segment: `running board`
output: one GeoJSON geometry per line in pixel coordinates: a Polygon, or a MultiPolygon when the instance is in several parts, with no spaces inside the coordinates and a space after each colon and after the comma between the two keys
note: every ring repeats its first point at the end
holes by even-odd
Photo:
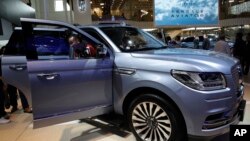
{"type": "Polygon", "coordinates": [[[61,123],[70,121],[74,120],[83,119],[100,115],[109,113],[113,111],[113,107],[112,105],[110,106],[102,106],[93,108],[83,111],[71,113],[49,117],[40,119],[35,119],[33,122],[33,127],[34,129],[48,126],[61,123]]]}

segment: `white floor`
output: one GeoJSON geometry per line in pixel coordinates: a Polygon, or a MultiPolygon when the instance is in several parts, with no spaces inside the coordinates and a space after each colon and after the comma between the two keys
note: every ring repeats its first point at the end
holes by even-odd
{"type": "Polygon", "coordinates": [[[32,120],[32,114],[23,113],[21,110],[12,114],[11,118],[12,122],[7,124],[0,124],[0,141],[129,141],[135,141],[135,140],[132,134],[126,131],[121,131],[117,130],[113,132],[114,127],[109,128],[109,125],[104,125],[105,127],[101,129],[102,126],[97,127],[87,123],[79,121],[74,121],[47,127],[37,129],[33,129],[32,120]]]}
{"type": "MultiPolygon", "coordinates": [[[[20,110],[11,115],[11,123],[5,124],[0,124],[0,141],[135,141],[134,136],[129,132],[110,125],[97,125],[95,126],[91,124],[85,122],[79,121],[75,121],[57,125],[42,128],[38,129],[33,129],[32,124],[32,114],[24,113],[20,110]]],[[[242,124],[250,124],[250,82],[248,85],[248,80],[250,80],[250,76],[245,78],[246,85],[245,98],[247,101],[247,105],[246,112],[244,120],[242,124]]],[[[219,140],[227,141],[227,139],[221,139],[219,140]]]]}

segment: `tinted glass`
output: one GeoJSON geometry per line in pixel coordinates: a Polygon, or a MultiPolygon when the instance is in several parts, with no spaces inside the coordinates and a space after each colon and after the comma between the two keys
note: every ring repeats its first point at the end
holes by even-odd
{"type": "Polygon", "coordinates": [[[94,37],[102,43],[103,43],[108,47],[109,46],[107,42],[93,29],[89,28],[82,28],[82,30],[94,37]]]}
{"type": "Polygon", "coordinates": [[[130,52],[133,51],[137,51],[147,49],[153,49],[162,48],[163,45],[158,41],[153,38],[143,31],[135,28],[129,27],[104,27],[100,29],[118,46],[122,51],[130,52]]]}
{"type": "Polygon", "coordinates": [[[26,39],[26,48],[27,58],[30,59],[37,60],[60,59],[74,59],[89,58],[93,58],[97,57],[97,47],[92,41],[80,34],[75,32],[74,30],[67,28],[63,28],[51,26],[46,26],[46,28],[42,27],[34,29],[31,33],[27,34],[26,39]]]}
{"type": "Polygon", "coordinates": [[[47,36],[33,36],[35,37],[31,37],[28,41],[28,44],[31,45],[35,46],[36,50],[39,56],[40,55],[68,55],[69,49],[69,45],[67,41],[63,38],[59,37],[47,36]]]}
{"type": "Polygon", "coordinates": [[[61,56],[56,58],[69,58],[69,44],[65,38],[65,30],[49,29],[43,28],[45,29],[39,28],[41,29],[37,29],[33,30],[32,34],[28,34],[25,36],[25,40],[26,46],[25,45],[26,51],[26,55],[28,59],[49,59],[53,57],[54,60],[56,57],[57,56],[61,56]]]}
{"type": "Polygon", "coordinates": [[[25,50],[25,43],[23,37],[23,32],[20,30],[14,30],[14,31],[11,36],[9,40],[9,41],[5,47],[5,49],[4,54],[7,55],[26,55],[25,50]]]}

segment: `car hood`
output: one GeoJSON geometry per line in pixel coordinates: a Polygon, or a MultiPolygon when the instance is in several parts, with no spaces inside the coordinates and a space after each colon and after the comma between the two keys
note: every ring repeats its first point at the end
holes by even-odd
{"type": "MultiPolygon", "coordinates": [[[[217,71],[226,73],[230,74],[231,72],[232,67],[236,65],[237,62],[238,64],[238,60],[234,58],[224,54],[212,51],[201,50],[195,49],[181,49],[183,48],[177,49],[171,49],[167,48],[167,49],[154,50],[144,51],[140,51],[132,53],[130,54],[134,57],[138,58],[151,59],[165,61],[170,61],[174,66],[173,62],[178,62],[174,64],[180,64],[188,66],[192,66],[200,69],[198,70],[200,71],[213,71],[217,70],[217,71]]],[[[178,69],[180,68],[175,68],[178,69]]]]}

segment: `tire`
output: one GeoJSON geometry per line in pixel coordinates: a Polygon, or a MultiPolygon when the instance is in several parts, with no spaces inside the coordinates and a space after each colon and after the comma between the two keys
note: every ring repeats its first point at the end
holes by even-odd
{"type": "Polygon", "coordinates": [[[187,135],[185,123],[177,108],[169,102],[160,97],[157,96],[152,94],[143,94],[138,97],[132,101],[129,107],[127,115],[129,126],[138,141],[186,141],[187,139],[187,135]]]}

